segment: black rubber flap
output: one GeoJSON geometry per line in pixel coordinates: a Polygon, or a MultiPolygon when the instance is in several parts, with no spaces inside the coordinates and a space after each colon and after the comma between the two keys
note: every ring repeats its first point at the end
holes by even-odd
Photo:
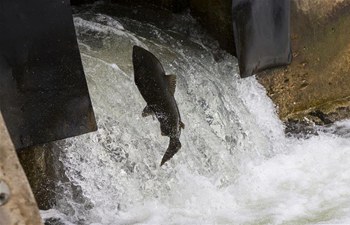
{"type": "Polygon", "coordinates": [[[87,86],[77,43],[69,0],[0,0],[0,108],[12,140],[17,149],[37,144],[65,138],[96,130],[96,123],[87,86]]]}
{"type": "Polygon", "coordinates": [[[237,58],[238,58],[241,77],[246,77],[269,68],[290,64],[291,60],[290,33],[290,0],[232,0],[232,12],[234,36],[237,58]]]}

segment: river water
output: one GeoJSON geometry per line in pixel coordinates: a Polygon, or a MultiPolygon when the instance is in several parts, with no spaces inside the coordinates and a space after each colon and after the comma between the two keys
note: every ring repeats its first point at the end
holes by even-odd
{"type": "MultiPolygon", "coordinates": [[[[143,224],[153,225],[174,224],[184,225],[205,224],[327,224],[350,223],[350,121],[341,121],[329,127],[315,127],[318,134],[301,137],[286,137],[283,124],[278,118],[274,105],[254,76],[244,79],[239,78],[236,58],[218,49],[218,44],[209,37],[189,14],[171,15],[171,19],[146,22],[97,9],[96,7],[75,10],[74,21],[86,76],[99,128],[96,132],[57,142],[61,149],[60,158],[68,180],[58,184],[56,205],[53,209],[41,212],[43,217],[52,224],[112,225],[143,224]],[[165,166],[159,167],[160,161],[168,145],[169,138],[161,136],[158,122],[151,117],[143,118],[141,114],[145,104],[133,80],[133,71],[131,56],[133,44],[147,49],[159,58],[167,74],[177,74],[177,87],[175,95],[185,128],[181,135],[182,149],[165,166]]],[[[135,9],[129,12],[137,17],[139,10],[135,9]]]]}

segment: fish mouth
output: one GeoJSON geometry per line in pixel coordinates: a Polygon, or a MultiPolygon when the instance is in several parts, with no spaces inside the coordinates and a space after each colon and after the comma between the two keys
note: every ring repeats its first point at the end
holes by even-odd
{"type": "Polygon", "coordinates": [[[181,143],[178,138],[170,138],[170,140],[168,148],[165,153],[161,161],[160,167],[161,166],[169,160],[178,152],[181,147],[181,143]]]}

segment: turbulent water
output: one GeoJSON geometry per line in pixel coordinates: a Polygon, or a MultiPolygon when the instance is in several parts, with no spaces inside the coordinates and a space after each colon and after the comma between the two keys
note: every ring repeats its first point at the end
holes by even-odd
{"type": "Polygon", "coordinates": [[[331,127],[318,127],[318,134],[305,138],[285,137],[283,124],[278,118],[273,104],[255,78],[239,79],[237,60],[228,54],[219,50],[216,43],[208,37],[188,14],[173,16],[169,23],[141,22],[131,18],[107,15],[96,10],[86,9],[75,13],[74,19],[85,72],[99,128],[96,132],[58,142],[62,149],[60,160],[63,164],[68,181],[59,184],[57,201],[55,208],[41,213],[45,219],[56,218],[56,224],[112,225],[141,224],[157,225],[172,224],[192,225],[198,224],[313,224],[350,223],[350,121],[339,122],[331,127]],[[177,74],[177,87],[175,95],[185,128],[181,135],[182,149],[165,166],[159,167],[160,161],[168,145],[169,138],[161,136],[158,122],[151,117],[143,118],[141,114],[145,104],[134,82],[131,55],[133,45],[139,45],[154,53],[161,61],[167,74],[177,74]]]}

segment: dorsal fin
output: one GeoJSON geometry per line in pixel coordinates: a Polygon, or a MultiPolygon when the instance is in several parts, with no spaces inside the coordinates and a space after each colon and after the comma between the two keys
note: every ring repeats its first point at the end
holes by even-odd
{"type": "Polygon", "coordinates": [[[172,75],[166,75],[165,77],[167,81],[168,85],[168,89],[171,94],[173,95],[175,94],[176,84],[176,75],[170,74],[172,75]]]}
{"type": "Polygon", "coordinates": [[[185,124],[181,121],[179,121],[179,124],[180,128],[185,129],[185,124]]]}

